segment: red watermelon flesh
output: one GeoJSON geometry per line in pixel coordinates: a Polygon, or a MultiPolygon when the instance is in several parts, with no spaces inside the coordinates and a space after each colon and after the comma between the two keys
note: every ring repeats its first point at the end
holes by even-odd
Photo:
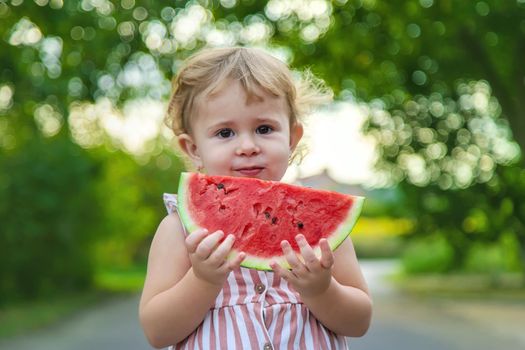
{"type": "Polygon", "coordinates": [[[360,213],[364,197],[344,195],[339,193],[308,188],[278,182],[247,178],[220,176],[211,176],[195,173],[182,173],[178,192],[180,217],[187,230],[191,232],[199,228],[206,228],[210,233],[220,229],[226,234],[234,234],[236,238],[232,251],[232,256],[242,251],[246,253],[246,257],[241,266],[263,270],[271,270],[269,263],[273,260],[286,264],[280,245],[281,240],[287,240],[295,251],[300,251],[294,238],[298,233],[303,234],[318,256],[321,254],[318,245],[320,238],[326,238],[332,250],[335,250],[350,233],[360,213]]]}

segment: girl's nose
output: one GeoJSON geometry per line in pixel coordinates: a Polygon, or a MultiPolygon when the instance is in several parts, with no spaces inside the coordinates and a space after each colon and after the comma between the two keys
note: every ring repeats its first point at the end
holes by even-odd
{"type": "Polygon", "coordinates": [[[256,142],[255,141],[251,136],[243,136],[239,138],[239,143],[237,146],[236,151],[236,155],[245,155],[249,156],[254,155],[260,153],[260,149],[256,142]]]}

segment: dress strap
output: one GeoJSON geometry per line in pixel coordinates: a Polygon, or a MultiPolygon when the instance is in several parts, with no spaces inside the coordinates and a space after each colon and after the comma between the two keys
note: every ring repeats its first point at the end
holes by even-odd
{"type": "MultiPolygon", "coordinates": [[[[164,193],[163,196],[164,203],[168,214],[171,214],[175,212],[178,213],[178,201],[177,196],[176,194],[164,193]]],[[[187,236],[188,232],[187,234],[186,228],[182,225],[184,231],[184,235],[187,236]]]]}
{"type": "Polygon", "coordinates": [[[170,214],[177,211],[178,205],[177,195],[176,194],[164,193],[163,196],[164,203],[168,214],[170,214]]]}

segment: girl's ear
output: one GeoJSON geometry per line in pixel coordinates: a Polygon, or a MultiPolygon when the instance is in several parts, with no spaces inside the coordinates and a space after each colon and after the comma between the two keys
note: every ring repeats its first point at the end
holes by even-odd
{"type": "Polygon", "coordinates": [[[182,134],[178,136],[178,141],[179,145],[182,150],[191,160],[194,165],[197,169],[203,166],[201,157],[200,157],[198,149],[196,144],[193,138],[188,134],[182,134]]]}
{"type": "Polygon", "coordinates": [[[290,131],[290,150],[293,152],[297,146],[302,137],[304,132],[302,124],[298,122],[296,122],[292,127],[290,131]]]}

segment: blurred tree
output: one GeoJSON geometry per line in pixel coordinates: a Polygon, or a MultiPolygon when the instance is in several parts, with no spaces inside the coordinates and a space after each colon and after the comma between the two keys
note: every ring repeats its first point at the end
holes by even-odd
{"type": "Polygon", "coordinates": [[[472,2],[456,0],[382,1],[367,0],[299,1],[283,1],[271,0],[246,16],[243,0],[230,8],[216,6],[215,15],[227,18],[244,18],[245,22],[256,16],[271,28],[272,44],[283,47],[295,66],[310,67],[333,87],[339,98],[365,102],[370,116],[367,129],[378,141],[381,156],[377,166],[381,174],[378,185],[401,183],[408,196],[407,209],[419,222],[414,231],[415,236],[442,233],[453,248],[454,260],[449,269],[462,267],[473,241],[497,241],[509,231],[519,244],[525,272],[525,210],[519,198],[523,194],[521,184],[525,179],[522,156],[525,152],[525,1],[488,0],[472,2]],[[422,203],[433,203],[436,197],[447,203],[441,215],[437,215],[434,207],[422,203]],[[491,196],[495,188],[502,189],[497,196],[491,196]],[[502,212],[501,207],[512,208],[502,212]]]}
{"type": "Polygon", "coordinates": [[[443,218],[432,214],[432,209],[419,203],[434,198],[437,191],[449,201],[449,240],[457,239],[456,256],[478,237],[497,239],[503,233],[500,226],[487,226],[493,235],[471,235],[466,222],[478,222],[482,216],[470,214],[481,209],[490,220],[503,221],[500,206],[512,208],[514,221],[504,221],[520,243],[525,267],[525,210],[516,195],[523,180],[523,158],[516,164],[525,147],[525,95],[523,57],[525,46],[525,1],[488,0],[473,2],[454,0],[383,1],[367,0],[271,0],[266,2],[249,0],[170,1],[138,0],[109,1],[105,0],[0,0],[0,149],[8,156],[39,134],[51,138],[71,133],[73,140],[85,147],[100,147],[109,141],[89,142],[79,136],[79,128],[86,126],[71,117],[80,100],[99,105],[108,102],[118,108],[130,100],[142,98],[165,99],[169,93],[169,79],[188,55],[202,45],[265,45],[297,67],[310,67],[333,87],[339,98],[365,102],[370,113],[369,130],[379,141],[381,157],[378,167],[385,175],[381,180],[383,185],[402,182],[405,192],[415,194],[406,209],[426,219],[417,234],[429,233],[443,223],[443,218]],[[507,188],[497,197],[484,196],[495,188],[507,188]]]}
{"type": "Polygon", "coordinates": [[[14,300],[46,296],[60,292],[76,291],[90,286],[93,269],[91,258],[92,243],[96,240],[97,228],[102,217],[95,190],[95,181],[99,167],[87,152],[64,137],[60,137],[50,140],[36,138],[26,143],[15,152],[0,157],[0,233],[0,304],[14,300]]]}

